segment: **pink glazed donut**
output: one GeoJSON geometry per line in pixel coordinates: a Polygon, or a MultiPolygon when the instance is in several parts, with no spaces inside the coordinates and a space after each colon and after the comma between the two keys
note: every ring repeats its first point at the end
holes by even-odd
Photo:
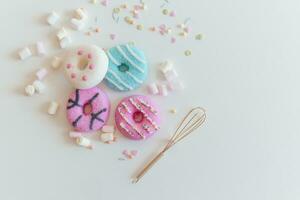
{"type": "Polygon", "coordinates": [[[119,131],[125,136],[131,139],[135,140],[139,140],[148,138],[154,134],[159,128],[160,121],[157,109],[153,103],[148,97],[140,95],[133,95],[135,96],[130,96],[123,99],[118,105],[115,112],[115,117],[116,125],[119,131]]]}
{"type": "Polygon", "coordinates": [[[70,96],[67,103],[67,118],[70,123],[74,128],[77,131],[85,132],[90,131],[94,131],[98,130],[106,123],[109,116],[110,106],[110,102],[106,93],[97,87],[95,87],[88,89],[76,89],[70,96]]]}

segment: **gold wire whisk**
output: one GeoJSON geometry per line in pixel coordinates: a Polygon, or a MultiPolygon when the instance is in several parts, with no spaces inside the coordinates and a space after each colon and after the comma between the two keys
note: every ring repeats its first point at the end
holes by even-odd
{"type": "Polygon", "coordinates": [[[146,165],[144,167],[132,181],[133,183],[137,183],[150,169],[164,154],[164,153],[174,145],[179,142],[199,127],[205,122],[206,118],[206,113],[204,109],[200,107],[196,107],[189,111],[189,112],[183,119],[177,128],[175,132],[161,152],[156,156],[146,165]]]}

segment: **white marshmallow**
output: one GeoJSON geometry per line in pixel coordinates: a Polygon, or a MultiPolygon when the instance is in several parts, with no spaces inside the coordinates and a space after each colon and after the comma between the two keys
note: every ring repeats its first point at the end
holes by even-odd
{"type": "Polygon", "coordinates": [[[75,18],[72,18],[71,21],[72,28],[74,28],[74,29],[79,31],[83,29],[84,25],[84,24],[83,20],[79,20],[75,18]]]}
{"type": "Polygon", "coordinates": [[[42,56],[46,54],[46,50],[43,42],[40,41],[36,43],[36,47],[38,56],[42,56]]]}
{"type": "Polygon", "coordinates": [[[177,78],[178,77],[178,73],[174,70],[176,69],[172,69],[167,71],[164,73],[164,76],[167,81],[171,81],[177,78]]]}
{"type": "Polygon", "coordinates": [[[107,133],[114,133],[114,126],[104,125],[101,130],[102,132],[107,133]]]}
{"type": "Polygon", "coordinates": [[[40,69],[36,72],[36,76],[38,79],[39,80],[45,79],[44,78],[48,73],[47,69],[46,68],[42,68],[40,69]]]}
{"type": "Polygon", "coordinates": [[[21,60],[23,60],[33,55],[32,54],[32,53],[28,47],[23,48],[19,53],[19,56],[21,60]]]}
{"type": "Polygon", "coordinates": [[[76,18],[80,19],[81,20],[86,19],[87,18],[87,14],[85,9],[83,8],[79,8],[75,10],[75,14],[76,18]]]}
{"type": "Polygon", "coordinates": [[[56,36],[57,36],[58,40],[62,40],[64,37],[68,36],[68,32],[66,31],[64,27],[62,27],[58,32],[56,36]]]}
{"type": "Polygon", "coordinates": [[[168,94],[168,92],[167,85],[163,84],[158,84],[158,86],[159,94],[163,96],[167,96],[168,94]]]}
{"type": "Polygon", "coordinates": [[[107,143],[114,141],[114,134],[112,133],[102,133],[100,137],[101,137],[101,141],[107,143]]]}
{"type": "Polygon", "coordinates": [[[152,83],[148,85],[148,90],[150,94],[154,95],[159,93],[156,83],[152,83]]]}
{"type": "Polygon", "coordinates": [[[35,93],[35,89],[33,85],[27,85],[25,88],[25,92],[27,96],[31,96],[35,93]]]}
{"type": "Polygon", "coordinates": [[[48,15],[47,21],[49,25],[53,25],[57,22],[60,17],[57,13],[53,11],[49,16],[48,15]]]}
{"type": "Polygon", "coordinates": [[[41,94],[44,93],[45,87],[45,85],[39,80],[35,80],[32,85],[33,85],[37,93],[41,94]]]}
{"type": "Polygon", "coordinates": [[[57,102],[53,101],[51,102],[50,103],[48,109],[48,114],[51,115],[55,115],[59,107],[59,104],[57,102]]]}
{"type": "Polygon", "coordinates": [[[77,137],[76,139],[76,143],[81,146],[89,148],[93,148],[91,141],[87,138],[83,137],[77,137]]]}
{"type": "Polygon", "coordinates": [[[56,55],[53,59],[51,64],[52,68],[57,69],[61,66],[62,59],[60,57],[56,57],[56,55]]]}
{"type": "Polygon", "coordinates": [[[168,71],[173,69],[173,63],[170,61],[166,61],[162,63],[161,63],[160,67],[160,71],[164,74],[168,71]]]}
{"type": "Polygon", "coordinates": [[[64,37],[60,42],[60,47],[64,49],[65,48],[70,44],[72,43],[72,41],[70,37],[68,36],[64,37]]]}
{"type": "Polygon", "coordinates": [[[173,91],[176,90],[182,90],[184,89],[184,85],[182,81],[176,80],[172,80],[174,81],[168,81],[168,84],[167,82],[169,90],[173,91]]]}
{"type": "Polygon", "coordinates": [[[82,136],[82,133],[81,132],[71,131],[70,133],[69,131],[69,136],[72,138],[77,138],[82,136]]]}

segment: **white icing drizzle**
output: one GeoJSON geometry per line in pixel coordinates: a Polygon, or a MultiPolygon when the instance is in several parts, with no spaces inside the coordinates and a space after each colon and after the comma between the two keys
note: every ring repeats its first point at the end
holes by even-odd
{"type": "Polygon", "coordinates": [[[141,98],[137,98],[138,102],[147,107],[148,109],[149,107],[149,109],[153,114],[157,115],[157,110],[155,110],[153,106],[152,106],[142,99],[141,98]]]}
{"type": "Polygon", "coordinates": [[[106,75],[105,79],[108,81],[120,90],[124,90],[124,88],[123,87],[119,85],[114,81],[108,77],[106,75]]]}
{"type": "Polygon", "coordinates": [[[150,134],[153,132],[150,132],[150,127],[148,125],[144,124],[143,125],[143,129],[145,130],[150,134]]]}
{"type": "Polygon", "coordinates": [[[146,62],[141,58],[130,48],[128,44],[126,44],[126,47],[127,49],[134,58],[140,62],[144,64],[146,64],[146,62]]]}
{"type": "Polygon", "coordinates": [[[145,111],[146,110],[142,110],[144,109],[134,101],[133,98],[130,98],[129,100],[132,105],[138,110],[144,114],[144,116],[150,123],[154,128],[156,130],[160,129],[159,128],[152,118],[150,117],[149,116],[145,111]]]}
{"type": "Polygon", "coordinates": [[[122,102],[122,106],[124,107],[127,112],[131,114],[132,112],[128,106],[125,102],[122,102]]]}
{"type": "Polygon", "coordinates": [[[118,108],[118,112],[119,112],[121,116],[124,120],[130,127],[131,128],[136,132],[139,134],[137,135],[140,135],[143,139],[145,138],[144,134],[139,131],[136,127],[136,126],[133,125],[124,114],[121,110],[123,108],[119,107],[118,108]]]}
{"type": "Polygon", "coordinates": [[[126,71],[126,75],[127,74],[135,81],[141,84],[144,82],[133,75],[133,74],[128,71],[126,71]]]}
{"type": "Polygon", "coordinates": [[[124,58],[134,67],[139,71],[142,73],[144,73],[144,70],[141,68],[131,60],[130,59],[121,48],[122,47],[118,46],[116,47],[119,52],[120,53],[121,53],[124,58]]]}
{"type": "Polygon", "coordinates": [[[128,89],[132,90],[133,88],[122,80],[116,73],[111,70],[108,70],[108,71],[113,77],[114,75],[114,79],[115,78],[124,86],[128,89]]]}
{"type": "Polygon", "coordinates": [[[107,54],[110,59],[114,64],[118,66],[122,64],[118,62],[108,50],[107,53],[107,54]]]}
{"type": "Polygon", "coordinates": [[[128,129],[127,129],[125,124],[122,122],[120,123],[120,127],[126,131],[129,135],[134,136],[132,132],[128,129]]]}

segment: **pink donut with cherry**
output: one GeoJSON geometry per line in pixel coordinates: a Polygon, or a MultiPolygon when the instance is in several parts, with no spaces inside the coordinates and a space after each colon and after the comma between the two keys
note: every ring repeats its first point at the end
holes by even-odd
{"type": "Polygon", "coordinates": [[[116,125],[119,131],[125,136],[131,139],[136,140],[146,139],[150,137],[154,134],[159,130],[160,121],[159,114],[157,107],[152,101],[149,97],[141,95],[135,95],[124,98],[119,104],[116,109],[115,114],[115,119],[116,125]]]}

